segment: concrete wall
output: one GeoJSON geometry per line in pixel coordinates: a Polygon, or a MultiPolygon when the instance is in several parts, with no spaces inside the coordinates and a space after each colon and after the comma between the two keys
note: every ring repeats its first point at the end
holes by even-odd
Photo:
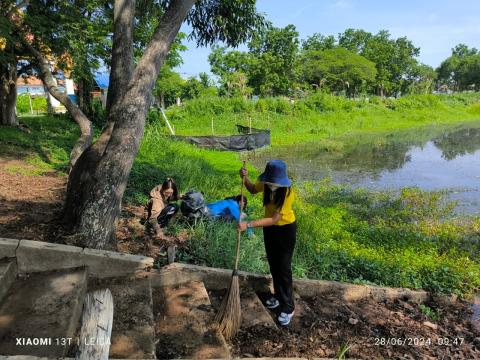
{"type": "MultiPolygon", "coordinates": [[[[339,298],[347,301],[358,300],[364,298],[372,298],[378,301],[389,299],[402,299],[420,303],[424,302],[430,297],[428,292],[421,290],[417,291],[403,288],[392,288],[364,285],[358,285],[333,281],[298,279],[294,279],[294,289],[301,297],[309,297],[327,295],[333,295],[339,298]]],[[[232,274],[232,270],[205,267],[185,264],[176,263],[166,266],[159,270],[155,269],[141,275],[150,277],[152,286],[155,287],[166,286],[183,283],[191,281],[203,281],[208,289],[222,289],[227,288],[231,280],[232,274]]],[[[257,291],[265,291],[268,287],[272,288],[270,276],[245,272],[239,272],[240,282],[247,283],[257,291]]]]}
{"type": "MultiPolygon", "coordinates": [[[[35,241],[6,239],[0,238],[0,258],[16,258],[18,273],[35,272],[87,266],[90,276],[100,278],[133,275],[147,277],[151,279],[152,286],[157,287],[184,283],[191,281],[203,281],[208,289],[222,289],[228,287],[232,276],[232,270],[218,269],[192,265],[176,263],[165,267],[160,270],[153,269],[154,260],[149,257],[99,250],[35,241]]],[[[403,299],[420,303],[426,301],[430,295],[425,291],[417,291],[401,288],[390,288],[362,285],[357,285],[333,281],[294,279],[294,289],[300,296],[309,297],[327,295],[333,295],[346,301],[357,300],[369,297],[380,301],[386,299],[403,299]]],[[[247,283],[257,291],[263,291],[271,286],[271,276],[244,272],[238,272],[242,283],[247,283]]]]}
{"type": "Polygon", "coordinates": [[[5,258],[15,258],[17,263],[18,273],[38,272],[59,269],[73,268],[83,266],[88,268],[89,276],[101,278],[132,275],[139,271],[147,271],[153,267],[154,259],[149,257],[121,253],[103,250],[99,250],[51,243],[27,240],[20,240],[0,238],[0,259],[5,258]]]}

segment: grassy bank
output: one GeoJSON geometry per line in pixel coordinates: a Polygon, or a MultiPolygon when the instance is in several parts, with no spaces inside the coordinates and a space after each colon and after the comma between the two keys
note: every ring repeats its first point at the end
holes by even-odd
{"type": "MultiPolygon", "coordinates": [[[[281,98],[261,99],[255,102],[241,98],[204,98],[188,101],[181,107],[172,106],[167,112],[167,116],[172,122],[178,135],[212,135],[212,121],[215,135],[236,133],[235,123],[239,123],[248,126],[250,118],[253,128],[271,128],[272,145],[303,143],[313,141],[333,140],[346,134],[398,130],[433,124],[445,124],[466,120],[480,119],[480,93],[472,93],[452,95],[418,95],[395,99],[382,100],[376,97],[353,100],[320,93],[305,99],[292,102],[281,98]]],[[[163,123],[162,119],[157,115],[158,122],[163,123]]]]}
{"type": "MultiPolygon", "coordinates": [[[[479,238],[480,218],[447,219],[452,207],[444,202],[440,193],[427,193],[407,188],[398,195],[351,189],[323,182],[297,186],[296,210],[299,224],[298,239],[294,261],[295,276],[394,286],[399,286],[465,294],[480,288],[480,243],[479,238]]],[[[348,133],[364,132],[379,133],[386,129],[401,129],[438,122],[443,123],[480,118],[479,93],[447,97],[407,98],[378,104],[374,101],[353,107],[350,100],[325,98],[321,104],[328,100],[340,104],[346,102],[343,110],[334,111],[335,107],[318,109],[298,110],[300,105],[285,103],[292,108],[285,114],[270,109],[259,111],[254,104],[252,109],[220,112],[215,118],[216,130],[229,134],[236,120],[258,115],[252,126],[265,127],[255,121],[271,121],[274,144],[328,140],[339,154],[348,147],[338,146],[349,141],[348,133]],[[415,119],[407,114],[417,114],[415,119]],[[301,110],[302,116],[294,115],[301,110]],[[361,124],[362,112],[365,120],[361,124]]],[[[201,150],[184,143],[171,141],[163,135],[165,130],[161,122],[154,121],[149,124],[133,167],[124,202],[136,204],[144,203],[149,190],[167,176],[175,177],[182,191],[192,188],[202,190],[209,202],[238,193],[240,180],[237,173],[241,163],[238,154],[201,150]]],[[[31,130],[31,134],[10,128],[0,128],[0,154],[26,158],[29,162],[45,169],[65,169],[68,163],[68,154],[78,134],[75,124],[61,118],[33,117],[21,119],[31,130]]],[[[235,246],[235,226],[220,222],[205,222],[189,229],[190,236],[189,247],[179,254],[181,260],[206,265],[231,268],[235,246]]],[[[251,271],[268,272],[261,233],[257,228],[255,237],[243,237],[240,269],[251,271]]],[[[188,104],[182,109],[174,109],[175,115],[170,114],[178,132],[201,134],[210,128],[210,115],[189,115],[188,104]]],[[[249,214],[254,218],[262,215],[260,196],[249,198],[249,214]]],[[[255,178],[260,170],[250,167],[251,177],[255,178]]],[[[172,227],[171,232],[180,231],[181,223],[172,227]]],[[[237,100],[228,100],[220,100],[230,104],[237,100]]],[[[196,100],[199,104],[208,100],[196,100]]],[[[282,101],[273,99],[264,102],[282,101]]]]}

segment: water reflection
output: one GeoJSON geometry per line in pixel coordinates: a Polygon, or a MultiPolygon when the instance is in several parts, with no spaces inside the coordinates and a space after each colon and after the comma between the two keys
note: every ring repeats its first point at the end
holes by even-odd
{"type": "Polygon", "coordinates": [[[436,147],[442,150],[442,157],[447,160],[452,160],[459,156],[463,156],[467,154],[474,154],[480,147],[480,128],[467,128],[451,132],[447,132],[432,140],[436,147]]]}
{"type": "Polygon", "coordinates": [[[287,147],[270,149],[255,157],[254,163],[261,169],[269,159],[279,158],[287,161],[292,177],[299,182],[321,179],[329,175],[335,183],[345,183],[357,187],[365,187],[375,189],[397,189],[407,186],[416,186],[425,190],[435,190],[446,189],[451,191],[451,197],[459,202],[459,212],[480,213],[480,122],[447,127],[434,126],[380,135],[351,136],[346,139],[344,148],[339,151],[328,151],[328,146],[321,142],[287,147]]]}

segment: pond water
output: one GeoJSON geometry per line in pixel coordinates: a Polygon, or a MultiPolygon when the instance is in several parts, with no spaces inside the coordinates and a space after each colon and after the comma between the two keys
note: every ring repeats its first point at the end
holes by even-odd
{"type": "Polygon", "coordinates": [[[344,147],[335,151],[328,151],[329,146],[327,140],[307,144],[273,148],[254,155],[253,162],[260,170],[271,158],[278,158],[287,161],[290,175],[298,182],[318,180],[328,177],[335,183],[381,190],[397,190],[402,188],[415,186],[424,190],[447,190],[450,198],[457,201],[457,213],[480,214],[480,121],[450,126],[430,126],[413,130],[371,135],[351,135],[346,138],[344,147]]]}

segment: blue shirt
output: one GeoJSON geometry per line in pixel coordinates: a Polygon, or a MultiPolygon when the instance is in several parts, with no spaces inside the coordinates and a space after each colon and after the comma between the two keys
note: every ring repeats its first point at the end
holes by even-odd
{"type": "Polygon", "coordinates": [[[212,216],[217,217],[223,217],[228,219],[235,218],[238,222],[240,218],[240,210],[238,202],[229,198],[228,200],[222,200],[212,203],[206,205],[210,212],[212,216]]]}

